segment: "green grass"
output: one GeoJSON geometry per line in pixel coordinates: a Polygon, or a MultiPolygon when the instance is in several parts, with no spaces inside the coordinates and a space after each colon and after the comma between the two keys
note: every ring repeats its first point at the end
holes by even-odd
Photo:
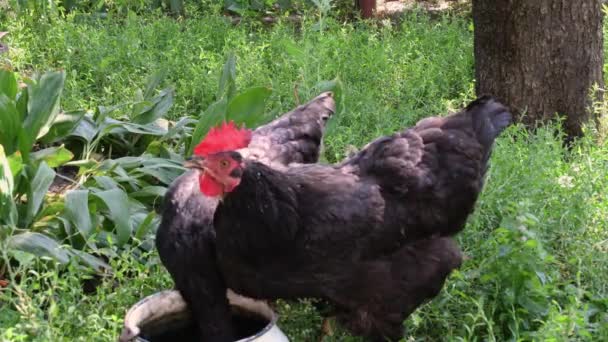
{"type": "MultiPolygon", "coordinates": [[[[154,70],[167,71],[166,85],[176,86],[176,104],[170,113],[173,118],[201,113],[214,99],[221,66],[229,51],[237,55],[237,83],[240,88],[265,84],[274,88],[268,111],[285,112],[295,106],[294,85],[302,103],[315,95],[318,81],[340,77],[344,86],[343,109],[335,118],[327,138],[326,158],[331,161],[342,158],[349,145],[361,146],[373,138],[411,124],[420,118],[456,109],[473,97],[472,34],[469,21],[455,16],[432,20],[421,14],[408,14],[400,25],[360,23],[343,24],[326,17],[324,32],[316,30],[314,17],[308,18],[299,30],[283,23],[269,29],[248,22],[234,27],[222,17],[212,13],[178,21],[162,16],[152,15],[94,22],[74,16],[44,24],[19,19],[0,24],[0,29],[12,31],[7,40],[12,49],[10,56],[0,56],[0,62],[22,73],[60,68],[68,72],[63,106],[67,109],[88,108],[128,101],[154,70]]],[[[591,135],[566,152],[553,125],[529,135],[520,127],[513,127],[498,141],[484,193],[459,240],[469,259],[450,278],[440,296],[416,312],[405,322],[410,340],[608,340],[608,144],[591,135]]],[[[84,294],[79,282],[84,273],[75,266],[65,268],[41,261],[14,272],[20,275],[8,289],[0,289],[0,341],[116,340],[125,310],[143,296],[171,286],[171,281],[154,254],[135,257],[127,250],[111,261],[115,275],[103,281],[94,294],[84,294]]],[[[281,328],[295,341],[310,341],[318,336],[321,317],[306,301],[299,303],[281,303],[281,328]]],[[[331,341],[353,340],[340,331],[331,341]]]]}
{"type": "MultiPolygon", "coordinates": [[[[76,17],[46,25],[35,26],[17,22],[12,29],[8,41],[14,52],[7,63],[17,70],[24,71],[64,68],[67,73],[64,108],[93,108],[100,105],[111,105],[131,99],[135,91],[154,70],[166,70],[168,78],[165,83],[176,86],[177,97],[171,115],[175,117],[198,114],[214,100],[221,66],[230,51],[237,55],[237,84],[242,88],[258,85],[271,86],[275,92],[267,108],[279,112],[288,111],[295,106],[294,87],[298,86],[300,101],[306,101],[317,93],[313,88],[319,81],[339,77],[347,90],[344,98],[347,113],[336,120],[341,129],[330,142],[330,146],[341,147],[347,144],[361,145],[370,137],[386,133],[403,122],[411,123],[421,117],[444,111],[447,102],[472,93],[471,77],[473,70],[471,33],[465,21],[448,19],[432,23],[427,17],[411,15],[401,26],[391,28],[360,23],[341,25],[327,19],[327,31],[320,33],[314,29],[314,19],[308,20],[299,33],[286,24],[269,30],[250,24],[233,27],[222,16],[211,16],[178,21],[165,17],[131,17],[117,21],[84,23],[76,17]]],[[[342,150],[331,150],[331,158],[342,156],[342,150]]]]}

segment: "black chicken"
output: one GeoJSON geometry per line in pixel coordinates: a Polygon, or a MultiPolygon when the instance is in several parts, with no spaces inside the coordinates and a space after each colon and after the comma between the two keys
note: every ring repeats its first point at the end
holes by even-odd
{"type": "Polygon", "coordinates": [[[201,143],[200,156],[189,166],[200,169],[216,186],[201,191],[221,199],[214,216],[217,261],[228,287],[243,295],[264,299],[314,297],[328,300],[338,308],[338,317],[352,332],[377,340],[402,338],[402,321],[424,301],[436,295],[450,272],[461,264],[461,253],[450,237],[462,229],[482,188],[494,139],[511,123],[511,116],[506,107],[487,96],[469,104],[463,111],[449,116],[423,119],[413,128],[374,141],[338,165],[294,165],[281,171],[243,158],[238,152],[215,149],[212,142],[222,134],[207,138],[201,143]]]}
{"type": "MultiPolygon", "coordinates": [[[[233,341],[235,338],[226,297],[226,284],[218,268],[215,252],[215,232],[213,226],[213,215],[219,199],[205,196],[200,192],[200,173],[196,170],[190,170],[175,180],[166,194],[161,223],[157,231],[156,244],[161,260],[171,275],[177,288],[186,301],[205,341],[233,341]]],[[[250,137],[249,147],[240,151],[243,156],[274,167],[283,167],[290,163],[308,163],[317,161],[326,122],[336,109],[331,93],[323,93],[308,103],[253,131],[250,137]]]]}

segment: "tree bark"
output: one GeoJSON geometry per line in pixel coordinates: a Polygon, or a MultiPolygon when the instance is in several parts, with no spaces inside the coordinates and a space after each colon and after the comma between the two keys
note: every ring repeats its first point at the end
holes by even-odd
{"type": "Polygon", "coordinates": [[[359,9],[360,7],[362,18],[371,18],[373,15],[376,9],[376,0],[357,0],[356,4],[359,9]]]}
{"type": "Polygon", "coordinates": [[[538,122],[555,118],[555,113],[565,116],[564,127],[570,137],[582,136],[582,125],[591,118],[590,106],[592,98],[601,96],[600,92],[591,94],[594,84],[603,87],[603,34],[601,0],[473,0],[474,46],[476,73],[476,91],[478,95],[488,94],[496,96],[510,106],[517,117],[530,127],[538,122]]]}

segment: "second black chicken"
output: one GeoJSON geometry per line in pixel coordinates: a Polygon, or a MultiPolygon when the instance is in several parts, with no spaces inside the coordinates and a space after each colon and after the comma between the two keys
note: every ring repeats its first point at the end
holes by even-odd
{"type": "MultiPolygon", "coordinates": [[[[215,149],[215,139],[222,139],[221,132],[203,141],[200,157],[190,165],[200,170],[212,186],[200,189],[207,195],[220,199],[214,218],[217,262],[228,286],[243,295],[264,299],[312,297],[325,299],[335,305],[339,312],[338,318],[354,333],[375,340],[398,340],[403,336],[402,321],[418,306],[438,293],[449,273],[461,264],[461,253],[450,237],[462,230],[482,188],[494,140],[511,123],[511,116],[506,107],[489,97],[483,97],[471,103],[460,112],[446,117],[426,118],[411,128],[373,141],[355,155],[336,165],[294,165],[281,170],[243,158],[236,150],[215,149]]],[[[226,136],[235,137],[234,132],[225,131],[226,136]]]]}

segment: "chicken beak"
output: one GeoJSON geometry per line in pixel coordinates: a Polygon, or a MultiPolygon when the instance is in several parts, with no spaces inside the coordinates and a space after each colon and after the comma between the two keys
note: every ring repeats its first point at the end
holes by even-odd
{"type": "Polygon", "coordinates": [[[187,159],[186,159],[183,165],[184,167],[192,169],[196,169],[203,170],[205,167],[205,158],[198,156],[193,156],[187,159]]]}

